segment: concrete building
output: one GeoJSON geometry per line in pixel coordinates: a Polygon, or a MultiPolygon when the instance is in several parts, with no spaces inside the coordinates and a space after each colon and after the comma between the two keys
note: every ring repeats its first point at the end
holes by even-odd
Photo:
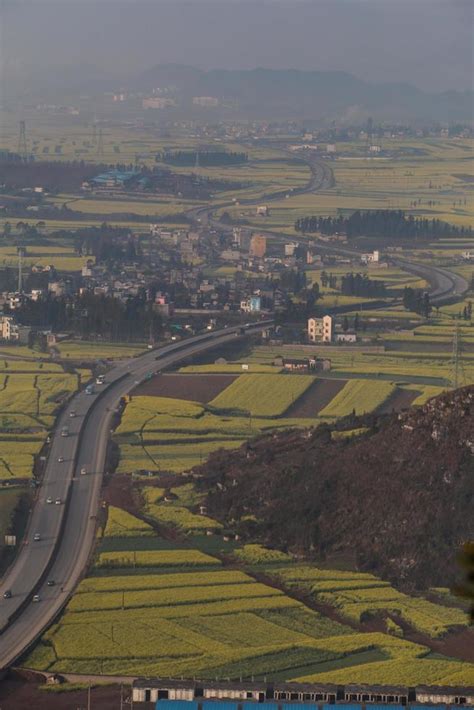
{"type": "Polygon", "coordinates": [[[219,105],[219,99],[215,97],[209,96],[197,96],[192,99],[193,105],[207,108],[210,107],[215,107],[219,105]]]}
{"type": "Polygon", "coordinates": [[[292,256],[296,253],[295,252],[299,245],[298,244],[299,243],[294,243],[289,243],[285,244],[284,248],[284,252],[285,256],[292,256]]]}
{"type": "Polygon", "coordinates": [[[253,257],[262,258],[266,255],[266,236],[259,234],[253,234],[250,241],[249,252],[249,256],[253,257]]]}
{"type": "Polygon", "coordinates": [[[19,339],[18,324],[16,323],[16,319],[12,316],[0,316],[0,339],[8,341],[18,341],[19,339]]]}
{"type": "Polygon", "coordinates": [[[360,258],[362,263],[366,264],[373,263],[379,263],[380,259],[380,252],[377,250],[375,250],[371,253],[366,253],[362,254],[360,258]]]}
{"type": "Polygon", "coordinates": [[[332,316],[326,315],[321,318],[312,318],[308,319],[307,332],[308,330],[308,338],[310,342],[318,342],[329,343],[332,341],[333,329],[333,321],[332,316]]]}
{"type": "Polygon", "coordinates": [[[269,214],[269,209],[267,205],[261,205],[256,207],[256,214],[259,216],[268,216],[269,214]]]}
{"type": "Polygon", "coordinates": [[[347,332],[342,331],[335,334],[334,340],[339,343],[340,342],[354,343],[357,342],[357,336],[355,332],[351,331],[345,331],[347,332]]]}
{"type": "Polygon", "coordinates": [[[247,313],[253,313],[260,312],[261,308],[261,297],[254,295],[242,301],[241,300],[240,309],[241,311],[247,313]]]}
{"type": "Polygon", "coordinates": [[[154,96],[152,97],[148,97],[142,100],[142,108],[147,109],[158,109],[171,108],[176,106],[175,100],[171,98],[159,97],[154,96]]]}
{"type": "Polygon", "coordinates": [[[31,330],[31,326],[24,326],[17,323],[14,316],[4,315],[0,317],[0,339],[9,342],[23,344],[27,344],[31,330]]]}
{"type": "Polygon", "coordinates": [[[326,152],[329,154],[333,154],[336,153],[336,145],[334,144],[327,144],[326,148],[326,152]]]}

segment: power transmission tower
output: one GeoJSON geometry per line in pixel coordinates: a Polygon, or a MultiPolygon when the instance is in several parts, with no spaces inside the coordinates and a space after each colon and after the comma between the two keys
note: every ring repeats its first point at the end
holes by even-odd
{"type": "Polygon", "coordinates": [[[464,384],[465,384],[465,375],[462,354],[462,338],[458,323],[456,323],[453,339],[452,357],[451,366],[451,383],[452,389],[456,389],[464,384]]]}
{"type": "Polygon", "coordinates": [[[373,139],[373,121],[372,117],[369,117],[367,121],[366,132],[366,144],[365,148],[366,152],[368,152],[371,145],[372,145],[373,139]]]}
{"type": "Polygon", "coordinates": [[[98,134],[97,151],[97,155],[99,156],[103,156],[104,152],[103,143],[103,137],[102,130],[100,127],[98,134]]]}
{"type": "Polygon", "coordinates": [[[19,121],[19,136],[18,149],[18,153],[22,161],[26,162],[28,157],[27,149],[26,134],[26,124],[24,120],[19,121]]]}

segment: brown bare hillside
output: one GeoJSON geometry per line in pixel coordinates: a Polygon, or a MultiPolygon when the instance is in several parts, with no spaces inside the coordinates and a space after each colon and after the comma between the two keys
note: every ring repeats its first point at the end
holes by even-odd
{"type": "Polygon", "coordinates": [[[217,453],[199,470],[209,491],[209,510],[242,533],[279,547],[311,555],[320,560],[346,559],[362,569],[372,571],[404,587],[448,586],[453,582],[457,569],[456,554],[461,543],[473,537],[474,483],[474,387],[467,387],[429,401],[424,407],[376,419],[367,434],[354,439],[332,440],[329,427],[324,425],[306,432],[292,431],[263,437],[235,452],[217,453]]]}

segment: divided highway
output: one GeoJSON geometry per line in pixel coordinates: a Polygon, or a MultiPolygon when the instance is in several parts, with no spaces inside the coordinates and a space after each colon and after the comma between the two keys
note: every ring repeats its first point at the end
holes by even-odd
{"type": "MultiPolygon", "coordinates": [[[[58,419],[43,479],[33,508],[24,542],[14,562],[1,581],[0,590],[0,670],[13,664],[52,621],[68,600],[86,567],[93,544],[108,441],[113,414],[121,398],[130,392],[147,373],[160,371],[190,356],[233,340],[241,335],[242,328],[230,328],[193,337],[175,344],[163,347],[117,365],[107,375],[107,382],[91,395],[81,392],[74,396],[58,419]],[[4,600],[3,594],[10,589],[13,597],[4,600]],[[68,436],[61,436],[62,427],[68,427],[68,436]],[[39,602],[33,601],[33,595],[39,595],[39,602]]],[[[255,333],[271,325],[272,321],[262,321],[244,328],[247,334],[255,333]]]]}
{"type": "MultiPolygon", "coordinates": [[[[429,291],[431,303],[436,306],[448,304],[458,300],[469,290],[469,284],[463,277],[447,269],[414,262],[407,259],[398,257],[391,260],[403,270],[424,278],[430,285],[429,291]]],[[[278,191],[256,198],[250,198],[240,201],[240,205],[250,205],[269,202],[282,199],[287,195],[292,196],[305,194],[332,187],[334,183],[334,177],[332,169],[327,163],[313,157],[297,156],[300,160],[308,165],[311,173],[310,178],[304,186],[287,191],[278,191]]],[[[211,206],[205,206],[193,208],[186,213],[188,217],[210,227],[226,232],[231,232],[234,226],[215,218],[213,214],[218,209],[235,206],[234,202],[225,202],[211,206]]],[[[361,253],[355,250],[322,243],[316,243],[316,247],[319,251],[353,257],[359,257],[361,253]]],[[[295,239],[294,235],[287,234],[266,229],[259,228],[259,233],[278,240],[295,239]]],[[[287,151],[283,151],[294,159],[295,155],[287,151]]]]}

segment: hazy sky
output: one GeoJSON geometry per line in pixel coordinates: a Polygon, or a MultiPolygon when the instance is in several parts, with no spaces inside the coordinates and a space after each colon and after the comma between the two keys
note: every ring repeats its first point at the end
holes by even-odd
{"type": "Polygon", "coordinates": [[[472,47],[474,0],[0,0],[2,26],[0,52],[5,76],[15,73],[19,77],[42,71],[61,73],[64,67],[79,63],[95,66],[118,77],[125,77],[159,63],[181,63],[207,68],[291,68],[347,71],[369,81],[404,81],[428,90],[465,89],[472,87],[473,65],[472,47]]]}

